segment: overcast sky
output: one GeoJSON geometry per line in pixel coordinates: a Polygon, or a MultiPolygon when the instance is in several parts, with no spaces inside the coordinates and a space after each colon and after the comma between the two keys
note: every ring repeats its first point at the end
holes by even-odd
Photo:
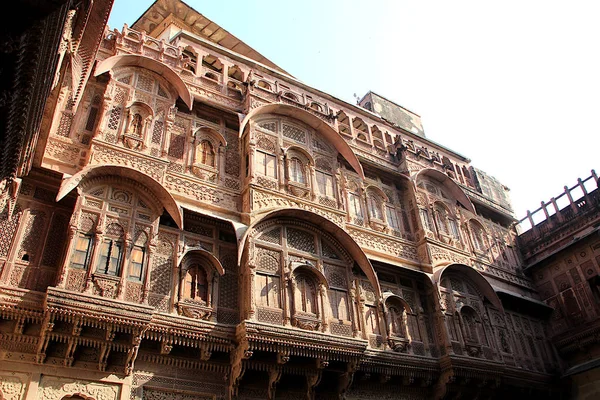
{"type": "MultiPolygon", "coordinates": [[[[539,207],[541,201],[560,194],[564,185],[573,186],[579,177],[587,178],[593,168],[600,169],[598,154],[600,147],[600,22],[600,1],[483,1],[277,0],[215,1],[187,0],[188,4],[303,82],[348,102],[355,103],[354,94],[361,97],[370,89],[420,114],[426,136],[470,158],[473,165],[496,177],[510,188],[517,219],[539,207]]],[[[150,0],[116,0],[108,26],[120,29],[125,22],[130,25],[154,2],[150,0]]]]}

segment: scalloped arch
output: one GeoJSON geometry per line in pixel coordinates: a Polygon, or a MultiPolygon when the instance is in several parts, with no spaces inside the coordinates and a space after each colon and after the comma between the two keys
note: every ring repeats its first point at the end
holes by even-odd
{"type": "Polygon", "coordinates": [[[168,66],[153,59],[141,55],[125,54],[123,55],[116,55],[108,58],[100,62],[95,68],[94,76],[98,76],[115,68],[125,66],[134,66],[148,69],[163,77],[174,86],[178,94],[190,109],[192,109],[193,103],[193,98],[186,84],[177,73],[168,66]]]}
{"type": "Polygon", "coordinates": [[[239,135],[241,137],[247,124],[251,119],[264,114],[270,114],[286,116],[302,121],[313,129],[317,131],[333,145],[337,150],[348,162],[363,180],[364,178],[364,172],[360,163],[356,155],[343,137],[330,126],[316,116],[300,108],[289,105],[277,103],[278,104],[269,104],[258,107],[247,114],[240,125],[239,135]]]}
{"type": "Polygon", "coordinates": [[[335,238],[365,274],[375,290],[376,297],[381,300],[381,290],[376,273],[370,261],[360,247],[348,233],[331,221],[315,213],[306,210],[293,208],[275,210],[266,214],[252,223],[248,228],[241,239],[238,251],[238,263],[242,263],[241,262],[244,251],[248,248],[246,244],[248,237],[257,225],[270,219],[281,217],[287,217],[293,219],[304,221],[326,232],[335,238]]]}
{"type": "Polygon", "coordinates": [[[96,177],[106,177],[113,176],[119,178],[130,178],[144,186],[153,194],[160,203],[171,216],[179,228],[183,228],[183,218],[181,210],[179,206],[169,192],[158,182],[151,177],[139,171],[132,168],[118,165],[97,165],[93,166],[88,166],[74,175],[63,180],[56,198],[57,203],[75,188],[86,181],[96,177]]]}

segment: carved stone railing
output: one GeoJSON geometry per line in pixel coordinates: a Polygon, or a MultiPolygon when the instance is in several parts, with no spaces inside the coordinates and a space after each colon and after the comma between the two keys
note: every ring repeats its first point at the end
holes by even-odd
{"type": "Polygon", "coordinates": [[[600,219],[600,190],[598,190],[598,177],[593,169],[591,176],[583,180],[578,178],[578,184],[570,188],[565,186],[562,194],[548,202],[542,202],[541,207],[532,212],[528,211],[526,216],[519,221],[519,228],[525,231],[520,234],[518,238],[521,248],[528,263],[532,263],[541,256],[545,251],[563,244],[570,240],[575,233],[592,225],[600,219]]]}
{"type": "Polygon", "coordinates": [[[107,32],[102,47],[107,50],[110,49],[114,51],[113,55],[122,54],[136,54],[145,56],[164,63],[178,71],[183,67],[183,62],[182,51],[179,47],[167,44],[164,40],[158,40],[148,35],[144,32],[140,32],[130,29],[125,24],[121,32],[117,30],[107,32]]]}

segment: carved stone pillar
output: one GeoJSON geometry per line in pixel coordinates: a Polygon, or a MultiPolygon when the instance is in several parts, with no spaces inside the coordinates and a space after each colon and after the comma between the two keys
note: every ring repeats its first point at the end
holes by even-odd
{"type": "Polygon", "coordinates": [[[252,137],[250,140],[249,138],[248,149],[248,163],[247,167],[248,171],[248,178],[249,176],[251,182],[255,181],[256,172],[255,165],[255,161],[256,143],[252,137]]]}
{"type": "MultiPolygon", "coordinates": [[[[68,229],[67,236],[67,252],[62,264],[59,267],[59,271],[57,272],[56,285],[59,288],[65,288],[66,284],[67,271],[70,260],[70,255],[72,254],[75,243],[74,239],[76,235],[77,231],[77,225],[70,225],[68,229]]],[[[90,267],[88,264],[88,271],[90,267]]]]}
{"type": "Polygon", "coordinates": [[[217,316],[214,312],[215,309],[217,309],[218,302],[219,296],[219,284],[218,286],[219,279],[217,274],[213,273],[212,282],[211,288],[212,286],[210,301],[209,305],[213,310],[213,312],[211,315],[211,321],[217,322],[216,321],[217,316]]]}
{"type": "Polygon", "coordinates": [[[291,272],[286,274],[285,281],[285,286],[286,290],[284,290],[286,296],[286,300],[284,304],[284,324],[289,326],[292,322],[292,317],[296,312],[296,293],[297,285],[295,279],[291,276],[291,272]]]}
{"type": "Polygon", "coordinates": [[[225,146],[221,145],[220,145],[218,149],[218,152],[217,165],[216,165],[218,173],[218,180],[220,185],[223,186],[225,182],[225,176],[226,154],[226,150],[225,146]]]}
{"type": "Polygon", "coordinates": [[[222,85],[221,92],[225,95],[227,95],[227,91],[228,91],[227,85],[229,80],[228,72],[230,65],[227,63],[223,62],[222,77],[222,85]]]}
{"type": "Polygon", "coordinates": [[[358,321],[362,334],[362,338],[366,340],[367,338],[366,326],[365,317],[365,299],[363,295],[359,284],[359,280],[355,278],[354,282],[355,292],[355,299],[358,316],[358,321]]]}
{"type": "Polygon", "coordinates": [[[325,306],[329,304],[327,290],[324,284],[320,282],[319,287],[319,296],[321,304],[321,316],[322,326],[321,330],[326,333],[329,325],[328,322],[330,318],[330,314],[329,307],[325,306]]]}
{"type": "Polygon", "coordinates": [[[286,162],[287,158],[283,152],[279,152],[276,156],[277,160],[277,171],[278,187],[280,190],[285,187],[287,178],[287,169],[286,162]]]}
{"type": "Polygon", "coordinates": [[[99,220],[98,223],[96,232],[95,232],[93,240],[92,254],[90,255],[90,259],[86,273],[84,292],[89,293],[93,293],[92,277],[93,271],[96,265],[100,246],[101,246],[103,238],[103,233],[101,229],[97,229],[102,225],[102,220],[99,220]]]}
{"type": "Polygon", "coordinates": [[[314,201],[316,199],[317,195],[317,184],[316,179],[315,168],[313,165],[309,164],[307,167],[308,177],[307,181],[309,182],[310,186],[311,199],[314,201]]]}
{"type": "Polygon", "coordinates": [[[255,296],[256,290],[255,291],[256,279],[256,266],[253,260],[248,263],[249,270],[248,268],[248,283],[249,297],[248,295],[249,302],[247,311],[248,311],[247,315],[247,319],[252,320],[256,320],[256,300],[255,296]]]}
{"type": "Polygon", "coordinates": [[[124,239],[124,249],[123,254],[119,263],[118,269],[119,273],[119,281],[117,289],[116,299],[124,299],[127,270],[126,272],[124,267],[130,263],[128,263],[131,251],[133,247],[133,243],[131,239],[127,233],[124,239]]]}
{"type": "Polygon", "coordinates": [[[150,284],[150,278],[151,268],[153,264],[154,255],[156,250],[157,244],[156,235],[150,242],[147,250],[148,254],[146,262],[146,266],[144,270],[143,283],[143,287],[142,304],[148,304],[148,300],[150,284]]]}
{"type": "Polygon", "coordinates": [[[198,161],[195,159],[196,153],[196,148],[197,144],[194,136],[190,136],[186,141],[186,149],[184,149],[184,154],[183,159],[184,165],[184,169],[186,172],[190,172],[193,164],[198,161]]]}

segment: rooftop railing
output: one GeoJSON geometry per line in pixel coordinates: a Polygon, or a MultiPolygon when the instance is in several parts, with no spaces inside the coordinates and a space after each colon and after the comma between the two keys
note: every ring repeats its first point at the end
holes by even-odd
{"type": "Polygon", "coordinates": [[[579,178],[576,185],[572,187],[564,186],[564,192],[558,196],[552,198],[547,202],[542,201],[541,206],[532,212],[528,210],[526,216],[517,222],[517,228],[520,234],[533,237],[537,234],[541,235],[547,233],[559,224],[563,224],[574,219],[578,216],[591,210],[600,209],[600,191],[597,190],[599,184],[597,175],[593,169],[590,176],[583,180],[579,178]]]}

